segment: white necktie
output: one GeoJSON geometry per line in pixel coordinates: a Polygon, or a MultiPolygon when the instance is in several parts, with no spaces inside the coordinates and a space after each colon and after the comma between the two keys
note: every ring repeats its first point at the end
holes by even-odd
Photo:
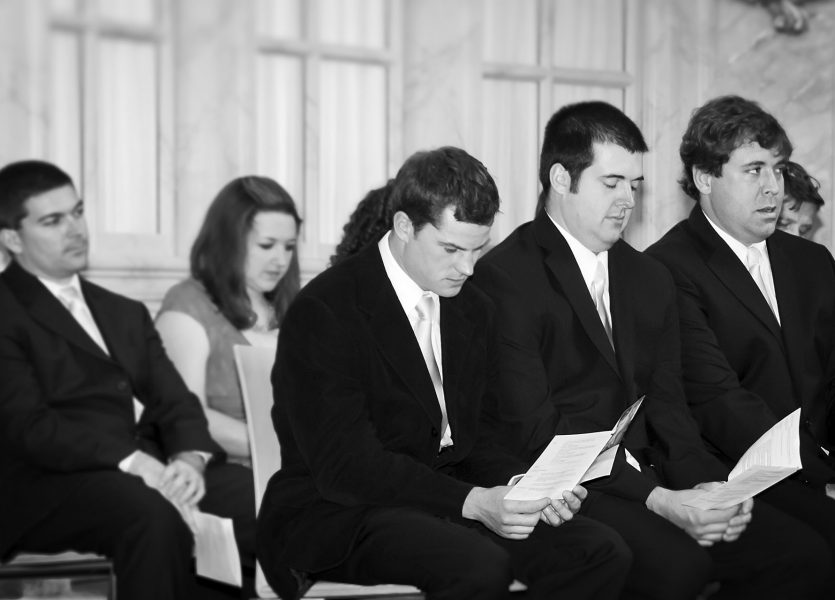
{"type": "Polygon", "coordinates": [[[602,323],[611,346],[614,348],[611,322],[605,306],[606,271],[602,261],[598,259],[591,287],[592,295],[597,312],[602,323]]]}
{"type": "Polygon", "coordinates": [[[415,334],[419,343],[422,354],[433,383],[442,415],[442,438],[440,444],[440,448],[452,445],[453,441],[447,415],[442,378],[438,365],[433,345],[433,339],[437,337],[436,330],[434,323],[435,318],[434,311],[435,305],[430,295],[424,294],[416,305],[418,320],[415,327],[415,334]]]}
{"type": "Polygon", "coordinates": [[[747,267],[753,279],[772,311],[776,315],[775,308],[765,283],[762,273],[762,255],[759,249],[750,245],[747,249],[747,267]]]}
{"type": "Polygon", "coordinates": [[[89,309],[76,288],[72,286],[68,286],[61,289],[59,293],[59,297],[72,315],[94,342],[107,354],[109,354],[107,347],[89,309]]]}

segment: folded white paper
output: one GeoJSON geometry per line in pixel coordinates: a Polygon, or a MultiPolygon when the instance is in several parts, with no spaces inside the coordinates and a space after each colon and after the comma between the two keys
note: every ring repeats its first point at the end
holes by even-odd
{"type": "Polygon", "coordinates": [[[562,491],[570,491],[578,484],[610,474],[620,441],[643,401],[643,396],[623,413],[612,430],[580,434],[556,435],[536,461],[504,498],[511,500],[536,500],[547,497],[554,499],[562,499],[562,491]]]}
{"type": "Polygon", "coordinates": [[[196,568],[198,575],[240,587],[242,583],[240,560],[231,519],[195,511],[193,515],[196,523],[195,542],[196,568]]]}
{"type": "Polygon", "coordinates": [[[690,506],[701,509],[723,509],[732,507],[756,495],[802,468],[799,444],[800,408],[798,408],[767,431],[745,452],[729,475],[727,482],[685,503],[690,506]]]}

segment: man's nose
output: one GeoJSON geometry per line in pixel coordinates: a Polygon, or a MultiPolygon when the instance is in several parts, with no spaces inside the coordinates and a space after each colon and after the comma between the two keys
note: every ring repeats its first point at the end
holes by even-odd
{"type": "Polygon", "coordinates": [[[622,181],[620,185],[622,186],[622,190],[618,197],[618,205],[628,209],[634,208],[635,204],[635,197],[634,199],[635,192],[630,183],[626,181],[622,181]]]}
{"type": "Polygon", "coordinates": [[[476,260],[476,257],[474,253],[462,252],[461,257],[457,263],[456,267],[459,272],[464,275],[468,277],[473,274],[474,264],[476,260]]]}
{"type": "Polygon", "coordinates": [[[773,169],[763,169],[761,180],[762,189],[764,193],[776,194],[780,192],[780,182],[773,169]]]}

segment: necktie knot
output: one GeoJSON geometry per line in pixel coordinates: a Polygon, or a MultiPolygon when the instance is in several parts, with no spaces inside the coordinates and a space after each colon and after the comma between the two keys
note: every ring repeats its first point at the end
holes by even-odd
{"type": "Polygon", "coordinates": [[[749,246],[747,249],[747,266],[749,271],[753,271],[759,267],[762,257],[759,249],[753,246],[749,246]]]}
{"type": "Polygon", "coordinates": [[[60,298],[67,308],[71,310],[81,299],[78,290],[72,286],[67,286],[60,289],[59,294],[60,298]]]}
{"type": "Polygon", "coordinates": [[[419,319],[429,321],[430,323],[434,321],[434,303],[431,296],[428,294],[424,294],[417,303],[415,308],[419,319]]]}

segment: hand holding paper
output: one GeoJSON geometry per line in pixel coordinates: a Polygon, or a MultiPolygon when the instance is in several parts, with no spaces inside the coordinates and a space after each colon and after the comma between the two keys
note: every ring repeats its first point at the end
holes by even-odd
{"type": "Polygon", "coordinates": [[[643,400],[643,396],[622,414],[613,430],[580,434],[556,435],[540,456],[521,479],[510,491],[505,498],[509,500],[536,500],[546,497],[561,500],[563,491],[572,490],[580,483],[610,474],[617,448],[628,426],[632,421],[643,400]]]}
{"type": "Polygon", "coordinates": [[[729,475],[728,482],[702,495],[687,501],[687,505],[702,509],[722,509],[732,507],[752,497],[802,468],[800,456],[799,429],[801,409],[797,409],[775,425],[758,439],[741,458],[729,475]]]}

